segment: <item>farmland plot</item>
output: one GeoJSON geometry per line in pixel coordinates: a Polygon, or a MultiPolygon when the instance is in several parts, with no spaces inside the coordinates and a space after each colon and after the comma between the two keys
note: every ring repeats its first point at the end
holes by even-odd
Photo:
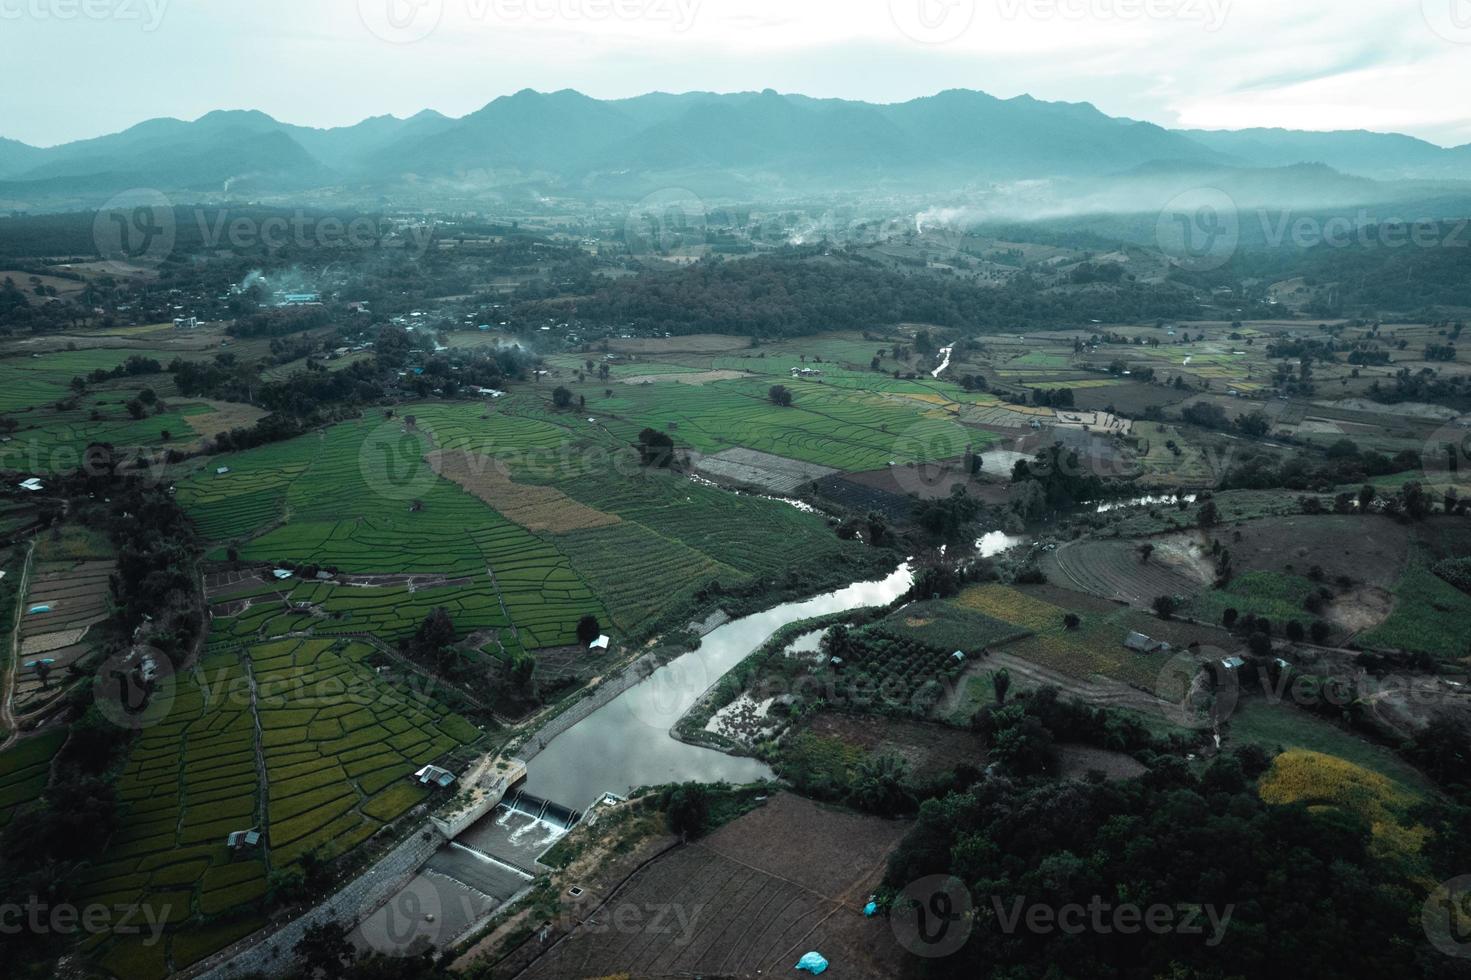
{"type": "Polygon", "coordinates": [[[821,949],[832,963],[832,977],[886,977],[898,975],[901,955],[886,924],[862,917],[861,907],[882,875],[886,858],[908,828],[905,822],[861,817],[780,793],[766,805],[738,819],[701,842],[677,849],[643,868],[568,937],[531,965],[526,975],[534,980],[613,974],[749,976],[786,973],[807,949],[821,949]],[[649,909],[680,910],[681,916],[655,919],[649,909]]]}
{"type": "MultiPolygon", "coordinates": [[[[422,457],[429,439],[418,431],[363,423],[341,424],[321,433],[216,460],[212,466],[181,484],[178,496],[206,536],[216,541],[247,538],[237,546],[241,560],[325,566],[356,573],[428,573],[458,576],[490,575],[527,648],[563,645],[575,639],[575,623],[583,615],[604,610],[555,544],[531,533],[432,471],[422,457]]],[[[224,549],[219,547],[210,557],[224,558],[224,549]]]]}
{"type": "Polygon", "coordinates": [[[109,616],[110,577],[116,567],[114,561],[95,559],[76,561],[38,561],[32,568],[25,597],[19,609],[20,664],[16,679],[15,707],[19,716],[32,713],[60,697],[67,689],[68,669],[90,653],[94,647],[88,635],[92,627],[109,616]]]}
{"type": "Polygon", "coordinates": [[[167,716],[140,734],[118,783],[119,824],[102,859],[83,874],[81,898],[91,903],[145,903],[170,929],[156,953],[123,938],[101,953],[102,964],[129,977],[163,976],[164,957],[172,943],[181,959],[199,958],[228,943],[229,929],[250,931],[264,923],[256,907],[266,890],[266,869],[259,856],[233,859],[224,842],[228,833],[258,826],[261,787],[256,768],[253,721],[249,696],[241,697],[244,675],[239,659],[229,654],[206,657],[197,673],[174,678],[169,689],[172,699],[167,716]]]}
{"type": "Polygon", "coordinates": [[[156,953],[124,939],[99,950],[102,964],[130,978],[163,976],[168,958],[178,970],[264,925],[260,904],[267,892],[267,866],[282,869],[313,851],[326,860],[349,851],[427,798],[428,793],[409,777],[417,768],[478,737],[478,730],[423,693],[389,686],[364,661],[370,647],[331,639],[275,641],[239,648],[217,637],[198,669],[172,680],[170,709],[160,722],[141,731],[119,783],[120,824],[101,861],[84,873],[82,889],[85,900],[109,903],[144,902],[169,925],[164,943],[156,953]],[[251,828],[264,833],[265,851],[233,856],[224,844],[228,833],[251,828]]]}
{"type": "Polygon", "coordinates": [[[258,703],[269,795],[266,818],[273,865],[289,863],[314,850],[331,857],[350,849],[427,797],[425,790],[407,780],[415,769],[478,737],[476,729],[419,691],[395,689],[380,681],[364,660],[372,649],[364,644],[315,639],[278,641],[250,647],[247,658],[259,691],[258,703]]]}
{"type": "Polygon", "coordinates": [[[0,829],[8,824],[18,809],[40,798],[48,783],[51,761],[59,751],[66,738],[66,729],[51,729],[20,741],[0,754],[0,829]]]}

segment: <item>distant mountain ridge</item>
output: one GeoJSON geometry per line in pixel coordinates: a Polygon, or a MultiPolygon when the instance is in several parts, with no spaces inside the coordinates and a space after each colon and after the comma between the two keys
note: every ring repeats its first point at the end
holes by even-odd
{"type": "Polygon", "coordinates": [[[539,185],[571,196],[623,196],[672,185],[718,195],[895,190],[1036,178],[1106,178],[1162,166],[1175,169],[1272,168],[1321,163],[1350,176],[1386,180],[1471,180],[1471,145],[1447,149],[1407,136],[1358,131],[1317,133],[1269,129],[1235,131],[1171,130],[1149,123],[1111,117],[1087,103],[1044,102],[1025,95],[1007,100],[960,88],[900,103],[880,104],[764,92],[652,94],[602,101],[571,90],[543,93],[526,88],[456,120],[429,110],[408,118],[377,116],[347,127],[320,129],[289,124],[254,110],[220,110],[191,121],[152,119],[118,133],[43,149],[0,138],[0,207],[72,194],[79,200],[141,186],[167,191],[287,193],[316,187],[351,186],[392,196],[392,188],[436,182],[479,188],[539,185]]]}

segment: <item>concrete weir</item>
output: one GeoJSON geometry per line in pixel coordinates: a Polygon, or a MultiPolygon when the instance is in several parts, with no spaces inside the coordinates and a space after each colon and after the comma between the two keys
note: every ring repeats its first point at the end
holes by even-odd
{"type": "Polygon", "coordinates": [[[499,805],[512,787],[526,778],[527,765],[523,760],[513,758],[508,760],[486,760],[476,769],[466,774],[455,799],[431,817],[431,822],[444,838],[451,841],[499,805]]]}

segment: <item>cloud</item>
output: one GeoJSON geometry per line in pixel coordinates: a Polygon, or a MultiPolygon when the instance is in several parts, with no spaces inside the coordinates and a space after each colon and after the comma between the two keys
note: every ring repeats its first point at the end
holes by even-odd
{"type": "Polygon", "coordinates": [[[27,79],[0,94],[0,134],[42,144],[106,133],[158,114],[192,118],[218,107],[256,107],[291,123],[340,125],[385,112],[406,115],[427,107],[458,116],[521,87],[575,88],[597,97],[623,97],[648,91],[757,90],[768,87],[818,96],[900,101],[951,87],[980,88],[1005,98],[1024,93],[1051,100],[1090,101],[1106,112],[1170,126],[1394,129],[1447,143],[1471,140],[1471,122],[1461,96],[1470,49],[1437,34],[1414,0],[1011,0],[445,0],[438,27],[413,43],[389,43],[366,28],[356,0],[257,0],[250,4],[185,3],[175,0],[150,32],[123,20],[61,21],[28,17],[0,22],[0,58],[6,80],[27,79]],[[125,104],[99,97],[96,85],[76,64],[123,64],[130,94],[125,104]],[[957,11],[968,19],[949,23],[933,19],[957,11]]]}

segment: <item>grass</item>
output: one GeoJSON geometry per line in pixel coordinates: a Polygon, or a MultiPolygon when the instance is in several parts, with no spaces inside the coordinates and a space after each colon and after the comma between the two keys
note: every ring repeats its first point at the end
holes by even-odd
{"type": "Polygon", "coordinates": [[[1188,616],[1204,622],[1219,623],[1226,608],[1235,608],[1243,615],[1250,614],[1268,618],[1277,626],[1294,619],[1306,625],[1317,617],[1304,609],[1303,602],[1320,587],[1304,577],[1275,572],[1251,571],[1234,577],[1224,589],[1207,590],[1188,602],[1185,611],[1188,616]]]}
{"type": "Polygon", "coordinates": [[[1467,635],[1467,624],[1471,622],[1471,597],[1432,573],[1418,557],[1411,561],[1394,588],[1395,605],[1392,613],[1382,624],[1357,638],[1360,646],[1399,649],[1430,654],[1441,658],[1461,660],[1471,652],[1467,635]]]}
{"type": "Polygon", "coordinates": [[[958,602],[944,600],[912,603],[882,619],[879,625],[945,650],[977,654],[988,646],[1020,638],[1031,631],[1028,627],[999,620],[958,602]]]}
{"type": "Polygon", "coordinates": [[[1405,792],[1421,797],[1431,792],[1430,785],[1423,775],[1391,749],[1369,741],[1338,726],[1290,704],[1265,703],[1255,699],[1246,699],[1239,703],[1229,722],[1229,738],[1234,742],[1257,744],[1271,751],[1279,749],[1300,749],[1341,758],[1392,781],[1405,792]]]}

